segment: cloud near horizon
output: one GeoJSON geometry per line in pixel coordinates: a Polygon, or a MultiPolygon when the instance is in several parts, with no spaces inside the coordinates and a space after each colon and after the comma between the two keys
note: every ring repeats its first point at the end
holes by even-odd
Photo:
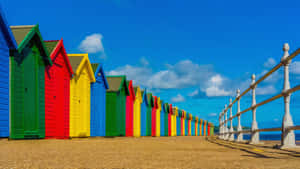
{"type": "MultiPolygon", "coordinates": [[[[219,73],[215,72],[213,65],[208,64],[204,65],[200,65],[189,60],[182,60],[174,64],[166,64],[164,69],[153,73],[150,62],[144,57],[140,57],[140,64],[136,66],[128,65],[122,66],[108,72],[106,73],[109,75],[126,75],[128,79],[132,79],[135,85],[140,85],[147,88],[151,90],[176,89],[180,89],[193,87],[197,87],[197,89],[186,95],[193,98],[209,97],[236,96],[236,91],[239,87],[242,91],[250,86],[251,80],[247,75],[247,79],[230,79],[219,73]]],[[[278,73],[274,73],[270,79],[266,79],[264,83],[257,87],[257,95],[264,95],[273,94],[277,91],[274,85],[281,78],[281,74],[277,72],[278,73]]],[[[264,64],[264,68],[276,65],[275,59],[269,58],[264,64]]],[[[264,70],[256,76],[261,76],[267,72],[267,70],[264,70]]],[[[181,95],[183,98],[185,97],[181,95]]]]}

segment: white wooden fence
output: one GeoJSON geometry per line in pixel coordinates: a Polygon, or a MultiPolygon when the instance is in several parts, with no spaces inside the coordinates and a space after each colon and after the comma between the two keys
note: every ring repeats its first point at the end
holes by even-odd
{"type": "Polygon", "coordinates": [[[298,49],[289,56],[289,46],[286,42],[283,47],[284,54],[282,58],[280,63],[275,66],[268,72],[256,81],[255,80],[255,75],[252,75],[252,81],[249,88],[247,88],[242,94],[238,88],[236,97],[234,100],[230,99],[229,106],[225,105],[224,110],[220,113],[219,120],[220,131],[219,134],[219,138],[225,140],[234,141],[235,139],[234,135],[237,134],[236,141],[240,142],[243,141],[243,133],[250,133],[251,135],[250,144],[259,144],[259,132],[268,131],[281,131],[281,148],[288,148],[296,146],[295,141],[295,135],[294,130],[300,130],[300,125],[294,125],[290,111],[290,97],[293,92],[300,90],[300,84],[290,89],[289,74],[289,66],[293,58],[297,56],[300,52],[300,49],[298,49]],[[284,98],[284,116],[282,122],[282,126],[275,128],[269,128],[259,129],[256,119],[256,112],[257,108],[275,100],[276,100],[282,97],[284,98]],[[280,68],[282,67],[283,65],[284,71],[284,81],[283,88],[282,92],[259,103],[256,103],[256,96],[255,92],[257,85],[264,81],[268,77],[280,68]],[[249,111],[252,111],[252,125],[250,130],[243,130],[241,123],[241,115],[249,111]],[[246,94],[252,91],[252,104],[246,109],[240,112],[240,102],[242,98],[246,94]],[[234,132],[232,120],[237,118],[238,122],[237,130],[234,132]],[[232,107],[237,103],[237,111],[235,115],[232,115],[232,107]],[[229,109],[229,118],[227,118],[227,112],[229,109]],[[230,128],[228,128],[228,122],[230,122],[230,128]]]}

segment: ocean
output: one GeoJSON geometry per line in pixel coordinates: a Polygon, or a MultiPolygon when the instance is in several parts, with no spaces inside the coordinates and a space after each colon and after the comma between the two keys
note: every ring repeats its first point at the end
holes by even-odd
{"type": "MultiPolygon", "coordinates": [[[[279,134],[260,134],[260,140],[271,141],[280,141],[281,139],[281,134],[277,133],[279,134]]],[[[245,139],[243,140],[250,140],[251,136],[250,134],[244,134],[243,138],[245,139]]],[[[296,133],[295,134],[296,140],[299,141],[300,141],[300,134],[296,133]]]]}

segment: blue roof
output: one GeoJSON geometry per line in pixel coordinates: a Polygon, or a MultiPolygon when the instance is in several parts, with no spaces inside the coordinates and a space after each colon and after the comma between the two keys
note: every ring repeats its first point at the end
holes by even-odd
{"type": "Polygon", "coordinates": [[[17,44],[14,38],[5,18],[4,12],[3,11],[0,5],[0,28],[4,35],[5,41],[6,39],[7,44],[10,49],[17,49],[17,44]]]}
{"type": "Polygon", "coordinates": [[[95,72],[94,71],[95,75],[94,73],[95,77],[97,77],[97,74],[100,72],[103,78],[103,79],[105,86],[106,89],[109,89],[109,87],[105,74],[103,70],[103,68],[102,64],[99,64],[95,72]]]}

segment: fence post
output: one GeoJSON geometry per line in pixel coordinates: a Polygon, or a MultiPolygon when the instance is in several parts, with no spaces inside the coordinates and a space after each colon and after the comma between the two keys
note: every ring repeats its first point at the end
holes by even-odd
{"type": "Polygon", "coordinates": [[[232,132],[234,131],[233,126],[233,122],[231,118],[232,118],[232,100],[231,97],[229,101],[230,101],[229,107],[230,105],[230,128],[229,133],[230,131],[229,137],[229,141],[234,141],[234,134],[232,132]]]}
{"type": "Polygon", "coordinates": [[[256,86],[255,83],[255,75],[253,74],[251,78],[252,78],[251,86],[250,86],[252,89],[252,119],[251,134],[251,138],[250,143],[253,144],[258,144],[259,142],[259,132],[255,131],[259,128],[258,127],[256,119],[256,94],[255,92],[257,84],[256,86]]]}
{"type": "Polygon", "coordinates": [[[224,109],[225,120],[224,123],[225,137],[225,138],[223,139],[228,140],[229,136],[227,122],[227,104],[225,104],[224,109]]]}
{"type": "Polygon", "coordinates": [[[237,130],[238,131],[237,136],[237,140],[238,142],[243,141],[243,133],[241,133],[242,129],[240,116],[242,116],[238,113],[240,113],[240,98],[241,100],[240,95],[240,91],[238,88],[237,93],[237,111],[238,117],[237,115],[238,119],[238,123],[237,130]]]}
{"type": "Polygon", "coordinates": [[[286,43],[285,43],[283,48],[284,54],[281,60],[281,61],[284,65],[284,87],[282,92],[284,96],[284,107],[285,112],[282,123],[282,129],[281,144],[281,148],[293,147],[296,146],[295,141],[295,135],[293,130],[292,130],[287,129],[291,126],[294,126],[292,118],[290,112],[290,98],[291,94],[286,92],[286,91],[290,89],[289,74],[289,65],[291,62],[291,60],[285,60],[287,59],[289,55],[288,50],[289,52],[289,45],[286,43]]]}

